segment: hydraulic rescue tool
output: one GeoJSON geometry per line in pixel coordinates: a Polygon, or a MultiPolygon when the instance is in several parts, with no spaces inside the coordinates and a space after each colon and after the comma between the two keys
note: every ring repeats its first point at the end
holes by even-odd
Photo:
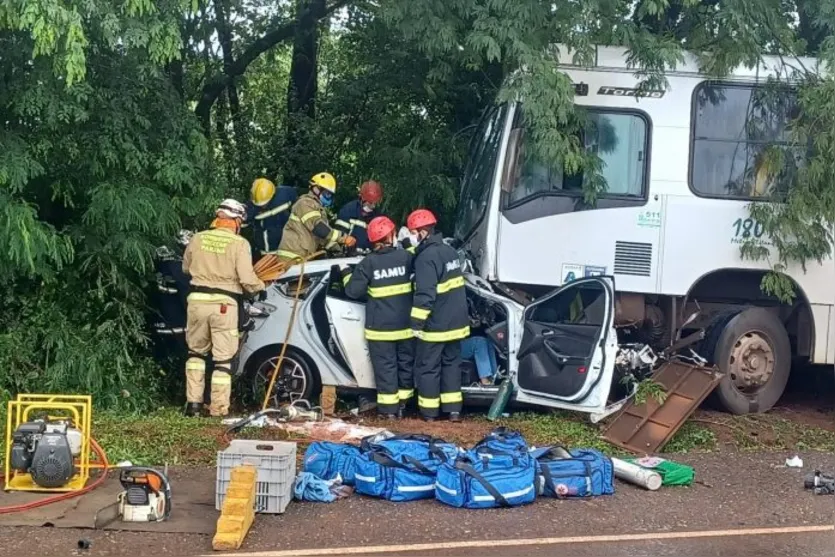
{"type": "Polygon", "coordinates": [[[170,484],[166,474],[155,469],[143,467],[128,467],[121,469],[119,478],[123,491],[118,494],[116,503],[99,510],[96,514],[94,524],[96,529],[103,528],[117,519],[127,522],[161,522],[167,520],[170,516],[172,504],[172,498],[170,484]]]}

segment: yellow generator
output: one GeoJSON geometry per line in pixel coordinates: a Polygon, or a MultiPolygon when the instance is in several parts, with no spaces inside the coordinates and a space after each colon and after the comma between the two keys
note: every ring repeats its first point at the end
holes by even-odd
{"type": "Polygon", "coordinates": [[[5,490],[12,491],[70,492],[84,488],[90,476],[91,428],[91,396],[24,394],[9,402],[6,429],[5,490]]]}

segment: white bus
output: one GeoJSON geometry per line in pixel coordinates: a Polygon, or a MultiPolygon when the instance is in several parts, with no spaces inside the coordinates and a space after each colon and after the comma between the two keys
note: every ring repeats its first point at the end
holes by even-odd
{"type": "MultiPolygon", "coordinates": [[[[700,74],[694,56],[667,74],[667,90],[635,94],[640,80],[626,66],[624,49],[599,46],[594,67],[571,66],[571,53],[560,56],[560,67],[575,83],[575,103],[585,108],[589,123],[582,140],[601,157],[608,188],[592,208],[583,203],[582,176],[566,175],[558,165],[537,159],[527,144],[523,120],[524,102],[498,105],[486,113],[474,138],[461,190],[455,233],[462,254],[470,260],[476,273],[514,297],[542,292],[576,278],[595,275],[613,275],[618,295],[616,324],[622,334],[635,334],[657,346],[667,346],[682,329],[704,329],[706,336],[697,351],[727,374],[715,393],[720,405],[732,413],[765,412],[782,396],[793,362],[800,360],[822,364],[835,362],[835,266],[832,259],[787,270],[798,294],[793,304],[784,304],[762,292],[761,281],[769,264],[742,259],[739,248],[747,237],[768,244],[762,225],[749,216],[748,204],[780,175],[764,173],[757,165],[765,144],[788,147],[786,127],[794,103],[758,103],[770,77],[787,75],[790,68],[775,58],[754,69],[741,68],[720,82],[700,74]],[[686,325],[687,318],[698,312],[698,319],[686,325]],[[754,118],[769,125],[751,125],[754,118]]],[[[814,59],[797,60],[807,68],[816,67],[814,59]]]]}

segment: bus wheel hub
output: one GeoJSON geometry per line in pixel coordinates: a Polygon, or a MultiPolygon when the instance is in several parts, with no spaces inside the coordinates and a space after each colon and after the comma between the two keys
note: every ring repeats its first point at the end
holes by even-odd
{"type": "Polygon", "coordinates": [[[768,342],[761,334],[754,332],[749,332],[739,338],[735,344],[730,356],[729,367],[730,376],[736,388],[742,391],[754,391],[765,385],[771,377],[774,371],[774,353],[768,342]]]}

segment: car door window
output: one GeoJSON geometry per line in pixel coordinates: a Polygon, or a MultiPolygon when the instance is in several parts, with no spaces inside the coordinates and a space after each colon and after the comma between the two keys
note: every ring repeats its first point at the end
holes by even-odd
{"type": "Polygon", "coordinates": [[[519,361],[517,382],[521,389],[561,398],[571,399],[586,390],[589,370],[608,320],[611,298],[602,282],[597,280],[583,280],[565,287],[555,293],[531,304],[525,312],[523,335],[517,356],[519,361]]]}

